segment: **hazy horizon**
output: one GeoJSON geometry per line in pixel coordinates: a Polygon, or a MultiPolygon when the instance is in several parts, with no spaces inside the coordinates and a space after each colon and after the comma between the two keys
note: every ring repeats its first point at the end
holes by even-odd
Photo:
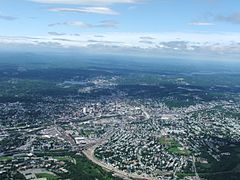
{"type": "Polygon", "coordinates": [[[218,0],[183,0],[183,1],[171,0],[78,0],[5,0],[0,1],[0,20],[1,24],[0,35],[0,50],[23,51],[35,51],[58,52],[65,51],[71,53],[71,51],[77,51],[85,53],[122,54],[126,54],[144,56],[169,57],[177,58],[180,56],[184,58],[204,60],[213,59],[235,60],[240,58],[240,25],[239,10],[240,2],[236,1],[218,0]]]}

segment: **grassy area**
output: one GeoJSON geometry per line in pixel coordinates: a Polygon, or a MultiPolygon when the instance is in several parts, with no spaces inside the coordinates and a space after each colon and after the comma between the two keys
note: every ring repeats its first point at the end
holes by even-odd
{"type": "Polygon", "coordinates": [[[38,178],[47,178],[47,180],[58,180],[58,177],[52,174],[46,173],[37,173],[36,176],[38,178]]]}
{"type": "Polygon", "coordinates": [[[11,156],[1,156],[0,159],[0,161],[5,161],[12,160],[14,158],[11,156]]]}
{"type": "Polygon", "coordinates": [[[162,136],[159,141],[161,143],[159,144],[165,145],[169,148],[166,150],[170,153],[180,155],[190,155],[191,152],[180,145],[179,142],[172,138],[168,136],[162,136]]]}
{"type": "Polygon", "coordinates": [[[190,151],[182,147],[172,147],[168,149],[168,153],[169,152],[173,154],[184,155],[190,155],[190,151]]]}
{"type": "Polygon", "coordinates": [[[209,170],[210,170],[212,165],[210,164],[212,163],[204,163],[196,162],[196,167],[198,172],[209,172],[209,170]]]}
{"type": "Polygon", "coordinates": [[[184,179],[186,177],[191,176],[195,176],[195,173],[176,173],[176,174],[179,180],[180,179],[184,179]]]}
{"type": "Polygon", "coordinates": [[[170,137],[166,136],[162,136],[159,141],[160,143],[160,144],[164,145],[173,146],[180,146],[178,142],[174,139],[170,137]]]}
{"type": "Polygon", "coordinates": [[[73,162],[73,158],[69,156],[53,156],[53,158],[58,160],[59,161],[64,161],[73,162]]]}

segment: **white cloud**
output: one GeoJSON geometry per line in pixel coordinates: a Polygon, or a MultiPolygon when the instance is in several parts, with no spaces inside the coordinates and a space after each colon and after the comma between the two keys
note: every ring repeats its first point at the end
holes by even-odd
{"type": "Polygon", "coordinates": [[[63,23],[63,25],[76,26],[82,28],[89,28],[93,26],[90,24],[85,23],[81,21],[69,21],[71,22],[67,22],[63,23]]]}
{"type": "Polygon", "coordinates": [[[208,22],[195,21],[190,23],[189,24],[189,25],[196,26],[212,26],[216,24],[208,22]]]}
{"type": "Polygon", "coordinates": [[[49,35],[58,36],[62,36],[67,34],[64,33],[52,32],[48,32],[49,35]]]}
{"type": "Polygon", "coordinates": [[[107,20],[103,21],[99,22],[101,23],[95,24],[91,24],[80,21],[71,21],[59,23],[53,23],[48,25],[49,27],[60,26],[62,25],[67,26],[73,26],[81,28],[116,28],[118,24],[118,22],[110,20],[107,20]]]}
{"type": "Polygon", "coordinates": [[[103,4],[113,4],[117,3],[121,4],[128,3],[136,3],[142,1],[140,0],[28,0],[30,1],[39,3],[56,4],[80,4],[89,5],[93,5],[98,4],[96,5],[103,4]]]}
{"type": "Polygon", "coordinates": [[[145,36],[141,37],[140,38],[140,39],[145,40],[152,40],[156,38],[145,36]]]}
{"type": "Polygon", "coordinates": [[[67,21],[69,22],[54,23],[48,25],[49,27],[60,26],[74,26],[82,28],[91,28],[92,26],[93,25],[80,21],[67,21]]]}
{"type": "Polygon", "coordinates": [[[49,9],[49,11],[58,12],[72,12],[81,13],[98,14],[113,15],[117,15],[119,14],[115,11],[107,7],[84,7],[82,8],[53,8],[49,9]]]}

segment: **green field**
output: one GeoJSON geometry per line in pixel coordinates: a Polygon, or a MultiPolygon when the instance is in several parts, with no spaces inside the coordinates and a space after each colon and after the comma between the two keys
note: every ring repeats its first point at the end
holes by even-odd
{"type": "Polygon", "coordinates": [[[64,161],[73,162],[74,159],[72,157],[68,156],[53,156],[53,158],[59,161],[64,161]]]}
{"type": "Polygon", "coordinates": [[[184,156],[190,155],[191,152],[180,145],[178,141],[173,138],[166,136],[162,136],[159,140],[160,144],[165,145],[168,147],[167,150],[169,153],[179,155],[186,155],[184,156]]]}
{"type": "Polygon", "coordinates": [[[11,156],[2,156],[1,158],[0,156],[0,161],[5,161],[12,160],[14,158],[11,156]]]}
{"type": "Polygon", "coordinates": [[[190,151],[181,147],[172,147],[168,149],[168,153],[169,152],[173,154],[182,155],[190,155],[190,151]]]}
{"type": "Polygon", "coordinates": [[[179,146],[179,143],[174,139],[170,137],[166,136],[163,136],[159,139],[159,143],[163,145],[174,146],[179,146]]]}
{"type": "Polygon", "coordinates": [[[47,180],[57,180],[60,179],[56,176],[52,174],[46,173],[37,173],[36,176],[38,178],[47,178],[47,180]]]}
{"type": "Polygon", "coordinates": [[[176,173],[176,174],[179,180],[180,179],[184,179],[185,177],[194,176],[195,176],[195,173],[176,173]]]}

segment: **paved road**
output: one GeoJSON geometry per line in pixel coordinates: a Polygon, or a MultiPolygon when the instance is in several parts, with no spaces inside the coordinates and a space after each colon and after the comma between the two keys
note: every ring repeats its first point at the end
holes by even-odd
{"type": "Polygon", "coordinates": [[[19,151],[24,150],[25,150],[25,151],[29,149],[27,148],[31,148],[33,142],[35,141],[36,137],[37,136],[31,136],[27,142],[25,142],[27,143],[17,148],[17,150],[21,150],[19,151]]]}
{"type": "Polygon", "coordinates": [[[148,112],[146,111],[144,106],[141,106],[141,110],[142,110],[146,118],[146,120],[149,120],[150,118],[150,116],[148,112]]]}

